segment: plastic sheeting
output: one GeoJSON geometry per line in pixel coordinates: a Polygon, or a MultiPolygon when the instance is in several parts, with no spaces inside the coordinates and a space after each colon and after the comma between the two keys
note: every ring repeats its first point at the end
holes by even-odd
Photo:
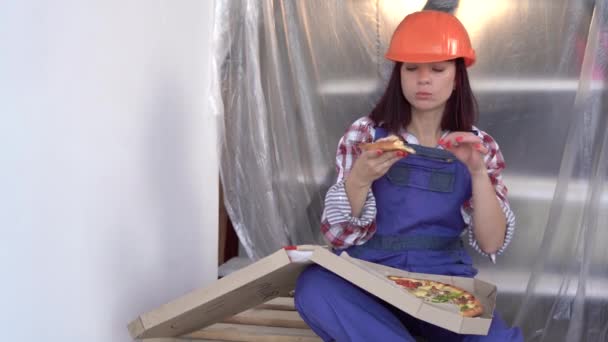
{"type": "Polygon", "coordinates": [[[570,124],[556,189],[544,235],[523,301],[514,322],[524,328],[530,341],[608,341],[608,250],[606,246],[608,239],[608,130],[608,100],[606,83],[608,72],[608,1],[596,1],[585,46],[577,92],[570,119],[570,124]],[[558,291],[552,296],[547,296],[546,288],[554,288],[558,291]]]}
{"type": "Polygon", "coordinates": [[[323,243],[319,230],[324,194],[335,179],[334,159],[338,139],[354,119],[367,114],[382,93],[391,65],[383,56],[393,30],[406,14],[426,7],[455,13],[467,27],[478,54],[478,61],[470,71],[472,85],[480,104],[480,126],[492,134],[500,144],[508,165],[504,176],[518,222],[514,240],[497,265],[476,257],[481,276],[499,285],[498,307],[505,317],[523,327],[528,341],[606,341],[608,282],[608,258],[602,244],[608,236],[605,214],[606,140],[606,68],[608,36],[606,0],[475,0],[409,1],[384,0],[321,1],[219,0],[216,4],[214,53],[213,110],[223,121],[221,175],[227,209],[240,240],[251,259],[258,259],[287,244],[323,243]]]}

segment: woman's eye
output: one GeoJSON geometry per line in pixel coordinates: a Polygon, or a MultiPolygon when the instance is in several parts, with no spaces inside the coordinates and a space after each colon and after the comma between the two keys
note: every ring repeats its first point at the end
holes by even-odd
{"type": "Polygon", "coordinates": [[[442,68],[433,68],[432,70],[436,72],[442,72],[446,69],[442,68]]]}
{"type": "Polygon", "coordinates": [[[418,68],[414,67],[406,67],[406,70],[409,71],[414,71],[418,68]]]}

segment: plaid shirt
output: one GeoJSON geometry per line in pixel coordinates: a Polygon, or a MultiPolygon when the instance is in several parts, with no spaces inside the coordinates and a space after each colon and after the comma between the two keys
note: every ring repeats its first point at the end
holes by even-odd
{"type": "MultiPolygon", "coordinates": [[[[368,117],[362,117],[353,123],[341,139],[338,146],[336,160],[338,176],[337,181],[328,191],[325,200],[325,206],[322,218],[321,230],[327,240],[333,247],[341,249],[354,245],[361,245],[370,239],[376,231],[376,208],[374,196],[370,188],[360,217],[353,217],[345,189],[344,182],[350,171],[354,162],[361,152],[357,145],[363,142],[372,142],[375,134],[374,122],[368,117]]],[[[498,254],[502,253],[510,242],[515,228],[515,217],[509,205],[507,198],[507,189],[502,180],[501,172],[505,167],[504,159],[497,143],[489,134],[474,127],[489,152],[484,158],[491,182],[494,186],[498,200],[506,218],[507,224],[506,236],[503,246],[499,249],[498,254]]],[[[480,248],[474,236],[472,215],[474,208],[472,198],[463,203],[461,210],[462,217],[467,227],[470,245],[481,254],[488,256],[480,248]]],[[[403,131],[402,135],[409,144],[419,144],[416,137],[403,131]]],[[[446,136],[450,132],[444,131],[442,137],[446,136]]],[[[490,255],[492,261],[494,261],[494,255],[490,255]]]]}

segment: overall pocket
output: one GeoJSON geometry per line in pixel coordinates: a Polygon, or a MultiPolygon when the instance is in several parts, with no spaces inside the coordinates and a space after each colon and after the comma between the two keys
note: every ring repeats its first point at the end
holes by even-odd
{"type": "Polygon", "coordinates": [[[430,191],[450,193],[454,191],[455,173],[453,165],[448,165],[442,168],[433,168],[425,166],[407,163],[397,163],[391,167],[387,173],[388,180],[393,184],[399,186],[407,186],[430,191]]]}

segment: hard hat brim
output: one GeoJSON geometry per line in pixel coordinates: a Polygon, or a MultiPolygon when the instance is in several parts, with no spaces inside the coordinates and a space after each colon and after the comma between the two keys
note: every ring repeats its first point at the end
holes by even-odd
{"type": "Polygon", "coordinates": [[[461,57],[463,58],[467,67],[473,65],[475,61],[475,57],[461,56],[443,56],[435,54],[413,54],[401,55],[394,53],[386,53],[385,58],[392,61],[396,62],[415,63],[426,63],[441,62],[455,59],[461,57]]]}

